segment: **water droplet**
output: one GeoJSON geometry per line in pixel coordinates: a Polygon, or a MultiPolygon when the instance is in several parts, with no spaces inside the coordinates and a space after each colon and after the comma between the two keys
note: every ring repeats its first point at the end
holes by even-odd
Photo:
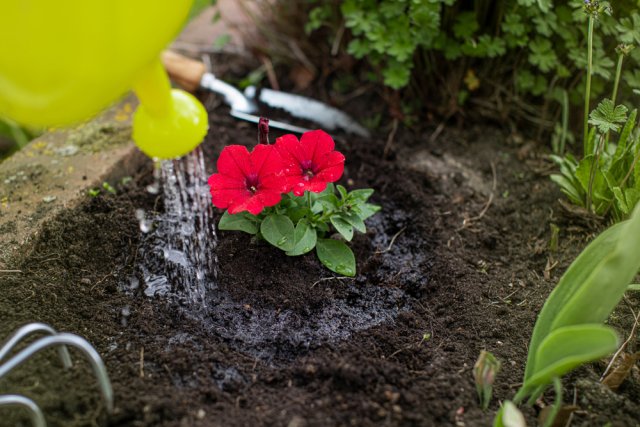
{"type": "Polygon", "coordinates": [[[144,210],[140,209],[135,210],[135,215],[139,222],[140,229],[143,233],[147,233],[151,230],[152,226],[152,223],[146,219],[146,216],[144,210]]]}
{"type": "Polygon", "coordinates": [[[311,248],[309,247],[304,247],[303,250],[303,252],[307,252],[311,250],[311,248]]]}
{"type": "Polygon", "coordinates": [[[130,307],[128,306],[126,306],[122,308],[121,313],[122,314],[121,323],[123,327],[126,327],[128,323],[128,318],[130,317],[131,313],[130,307]]]}
{"type": "Polygon", "coordinates": [[[148,193],[156,195],[157,194],[160,192],[160,183],[157,181],[151,184],[147,185],[146,190],[148,193]]]}
{"type": "Polygon", "coordinates": [[[280,246],[282,246],[286,244],[288,240],[289,239],[285,236],[282,237],[282,238],[277,241],[277,245],[280,246]]]}
{"type": "Polygon", "coordinates": [[[331,269],[333,266],[333,264],[331,263],[332,262],[326,261],[323,263],[327,266],[326,267],[331,269]]]}

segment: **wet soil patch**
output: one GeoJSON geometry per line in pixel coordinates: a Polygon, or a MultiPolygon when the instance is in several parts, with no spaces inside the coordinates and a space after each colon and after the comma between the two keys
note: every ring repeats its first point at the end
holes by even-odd
{"type": "MultiPolygon", "coordinates": [[[[400,129],[390,150],[386,138],[361,139],[336,135],[336,145],[348,158],[343,184],[351,188],[371,187],[376,190],[373,201],[383,206],[383,212],[369,222],[370,231],[354,240],[359,275],[353,280],[335,278],[311,255],[293,259],[238,232],[218,233],[219,274],[207,297],[207,309],[196,310],[170,298],[147,296],[139,268],[147,243],[135,215],[136,209],[162,213],[163,199],[144,190],[154,179],[150,163],[114,194],[87,199],[79,209],[64,212],[49,223],[11,266],[22,273],[0,274],[0,332],[3,336],[27,321],[41,321],[88,338],[103,355],[116,392],[116,414],[105,416],[93,378],[82,362],[64,373],[54,351],[44,353],[0,381],[0,393],[15,392],[30,396],[42,405],[51,425],[162,426],[377,426],[489,426],[499,400],[512,397],[523,374],[527,343],[538,311],[562,271],[594,234],[560,209],[556,199],[560,196],[545,176],[549,169],[533,151],[526,155],[501,132],[490,128],[475,128],[464,131],[446,130],[431,142],[432,129],[416,133],[400,129]],[[481,349],[493,351],[503,364],[489,413],[479,409],[471,369],[481,349]],[[560,250],[549,251],[550,223],[560,226],[560,250]]],[[[568,391],[575,385],[580,412],[572,425],[634,425],[640,414],[638,382],[628,381],[617,394],[602,391],[597,382],[600,365],[584,367],[564,382],[568,391]]],[[[213,160],[225,144],[255,142],[255,127],[232,121],[221,108],[211,115],[212,131],[204,146],[209,173],[214,172],[213,160]]],[[[614,314],[615,323],[623,334],[629,332],[632,316],[623,306],[614,314]]],[[[0,425],[26,425],[19,412],[1,409],[0,425]]],[[[533,426],[534,410],[526,412],[533,426]]]]}

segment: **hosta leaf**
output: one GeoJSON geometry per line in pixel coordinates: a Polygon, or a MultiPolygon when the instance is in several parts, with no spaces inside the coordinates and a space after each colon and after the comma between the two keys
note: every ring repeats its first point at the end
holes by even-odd
{"type": "Polygon", "coordinates": [[[525,381],[524,387],[542,386],[548,384],[555,378],[561,377],[582,364],[600,359],[615,351],[620,343],[615,331],[610,327],[599,324],[581,324],[559,328],[550,333],[535,350],[537,354],[534,370],[530,378],[525,381]]]}
{"type": "Polygon", "coordinates": [[[640,208],[636,207],[630,219],[612,226],[603,232],[592,242],[588,245],[568,268],[545,303],[538,317],[531,340],[525,374],[525,381],[529,380],[534,373],[537,363],[536,359],[539,345],[555,330],[564,327],[590,323],[591,324],[600,323],[604,321],[623,296],[627,286],[640,268],[640,247],[637,243],[637,238],[640,234],[640,208]]]}

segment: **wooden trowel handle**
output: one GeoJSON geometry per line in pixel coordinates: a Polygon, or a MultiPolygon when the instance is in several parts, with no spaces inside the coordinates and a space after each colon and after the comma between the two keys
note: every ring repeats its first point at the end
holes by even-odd
{"type": "Polygon", "coordinates": [[[172,51],[167,50],[167,51],[162,52],[161,59],[163,64],[172,80],[187,91],[193,92],[199,87],[202,77],[206,71],[206,67],[203,63],[186,57],[172,51]]]}

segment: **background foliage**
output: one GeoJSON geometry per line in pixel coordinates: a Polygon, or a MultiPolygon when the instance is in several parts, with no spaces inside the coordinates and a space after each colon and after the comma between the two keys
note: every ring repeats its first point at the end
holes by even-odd
{"type": "MultiPolygon", "coordinates": [[[[462,112],[462,107],[477,106],[485,116],[526,119],[549,129],[559,120],[562,103],[567,89],[568,101],[575,106],[581,103],[586,65],[586,16],[583,10],[584,1],[523,0],[479,1],[445,0],[307,0],[301,4],[305,12],[304,29],[312,41],[314,52],[307,49],[307,57],[312,58],[319,52],[331,52],[335,57],[338,50],[363,61],[366,67],[360,78],[394,89],[402,89],[414,105],[429,107],[447,117],[462,112]]],[[[622,0],[614,2],[612,16],[602,15],[596,24],[594,40],[594,80],[592,86],[592,98],[599,99],[615,71],[615,48],[619,43],[640,44],[640,9],[638,1],[622,0]]],[[[621,93],[631,94],[631,88],[640,88],[640,49],[634,49],[627,63],[621,93]]],[[[290,17],[294,8],[285,0],[276,0],[276,11],[287,8],[290,17]]],[[[295,19],[289,19],[289,26],[295,26],[295,19]]]]}

